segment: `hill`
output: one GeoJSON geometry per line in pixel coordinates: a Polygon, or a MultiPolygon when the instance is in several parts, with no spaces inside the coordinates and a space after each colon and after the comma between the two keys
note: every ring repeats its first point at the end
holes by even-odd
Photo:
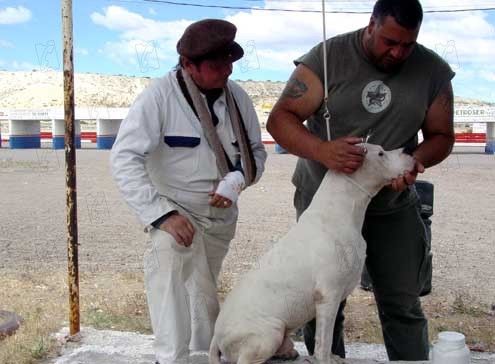
{"type": "MultiPolygon", "coordinates": [[[[55,107],[63,105],[63,80],[61,72],[47,71],[17,72],[0,71],[0,108],[10,109],[55,107]]],[[[117,75],[108,75],[84,73],[75,73],[75,94],[77,106],[122,107],[128,107],[136,97],[150,83],[150,77],[136,77],[117,75]]],[[[251,97],[261,120],[265,118],[285,86],[285,82],[257,81],[237,81],[251,97]]],[[[476,100],[464,99],[456,97],[455,104],[463,104],[482,105],[487,103],[476,100]]]]}

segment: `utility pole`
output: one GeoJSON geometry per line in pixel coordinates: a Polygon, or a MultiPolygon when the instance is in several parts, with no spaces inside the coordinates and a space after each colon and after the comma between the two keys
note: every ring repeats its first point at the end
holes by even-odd
{"type": "Polygon", "coordinates": [[[64,97],[65,139],[66,195],[67,230],[68,268],[68,281],[70,313],[69,312],[70,330],[70,336],[77,335],[80,331],[79,281],[78,252],[77,198],[76,179],[76,161],[75,128],[74,78],[73,55],[73,32],[72,9],[72,0],[62,0],[62,19],[63,41],[63,63],[64,97]]]}

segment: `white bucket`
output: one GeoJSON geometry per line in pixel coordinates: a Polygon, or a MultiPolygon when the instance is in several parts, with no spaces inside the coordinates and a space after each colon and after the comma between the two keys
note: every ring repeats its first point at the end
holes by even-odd
{"type": "Polygon", "coordinates": [[[446,331],[438,333],[438,341],[434,345],[432,355],[432,364],[469,364],[470,360],[470,352],[465,343],[465,337],[462,333],[446,331]]]}

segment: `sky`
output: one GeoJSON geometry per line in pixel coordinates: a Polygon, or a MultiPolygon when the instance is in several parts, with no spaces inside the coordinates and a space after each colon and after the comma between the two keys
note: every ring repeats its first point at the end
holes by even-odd
{"type": "MultiPolygon", "coordinates": [[[[321,7],[322,0],[215,0],[177,0],[173,2],[248,8],[244,9],[224,9],[173,5],[156,0],[73,0],[74,59],[76,72],[83,72],[154,77],[162,76],[177,63],[176,43],[187,25],[202,18],[220,18],[233,22],[238,28],[236,40],[245,48],[245,57],[234,65],[233,79],[286,81],[294,69],[293,60],[306,52],[323,39],[321,7]],[[257,10],[251,8],[300,10],[292,12],[257,10]],[[298,12],[312,9],[315,13],[298,12]]],[[[495,0],[422,0],[425,15],[418,42],[435,51],[447,60],[456,74],[453,83],[455,96],[495,102],[495,10],[482,10],[462,12],[428,12],[442,10],[477,9],[495,7],[495,0]]],[[[0,0],[0,70],[17,71],[31,71],[62,70],[61,0],[0,0]]],[[[326,11],[360,11],[364,14],[326,13],[326,38],[367,26],[374,1],[325,1],[326,11]]]]}

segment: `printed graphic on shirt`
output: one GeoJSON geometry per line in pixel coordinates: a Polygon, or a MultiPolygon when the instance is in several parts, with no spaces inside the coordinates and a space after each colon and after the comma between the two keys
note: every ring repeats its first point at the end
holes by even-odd
{"type": "Polygon", "coordinates": [[[362,103],[364,107],[368,112],[373,113],[377,113],[382,111],[386,109],[389,105],[392,97],[390,88],[380,80],[376,80],[367,84],[364,88],[362,94],[362,103]]]}

